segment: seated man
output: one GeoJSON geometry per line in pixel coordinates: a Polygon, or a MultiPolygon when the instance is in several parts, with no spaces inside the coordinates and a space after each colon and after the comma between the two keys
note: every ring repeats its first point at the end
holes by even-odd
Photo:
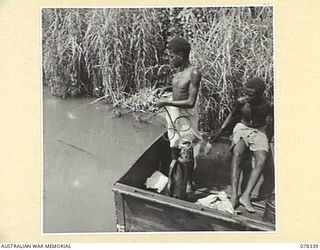
{"type": "Polygon", "coordinates": [[[245,207],[247,211],[251,212],[255,212],[255,211],[250,201],[250,197],[253,190],[262,173],[268,156],[269,146],[268,139],[266,133],[266,122],[269,115],[273,120],[273,104],[263,96],[266,87],[263,79],[259,78],[253,78],[244,83],[244,90],[245,96],[239,98],[236,101],[233,109],[219,130],[211,137],[211,142],[218,138],[221,134],[231,123],[234,119],[238,118],[242,119],[237,123],[233,130],[231,151],[233,152],[231,167],[231,203],[235,208],[239,203],[245,207]],[[240,165],[245,152],[248,149],[253,152],[255,165],[250,174],[248,182],[242,195],[238,199],[238,187],[240,175],[240,165]]]}

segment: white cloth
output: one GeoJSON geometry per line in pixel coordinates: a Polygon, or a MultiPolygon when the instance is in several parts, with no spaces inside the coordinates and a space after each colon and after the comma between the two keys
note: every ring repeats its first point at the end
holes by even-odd
{"type": "Polygon", "coordinates": [[[245,125],[241,123],[239,123],[234,127],[233,131],[232,140],[232,147],[236,144],[242,139],[245,143],[250,149],[252,151],[256,151],[263,150],[268,152],[269,150],[269,146],[268,139],[266,135],[265,128],[252,128],[245,125]]]}
{"type": "Polygon", "coordinates": [[[198,201],[196,203],[201,205],[204,206],[226,212],[233,214],[235,214],[235,211],[231,203],[228,198],[226,193],[223,191],[221,192],[220,192],[216,195],[213,194],[201,199],[198,199],[198,201]]]}
{"type": "Polygon", "coordinates": [[[170,106],[166,106],[167,109],[170,115],[170,118],[167,113],[166,116],[168,132],[168,136],[170,139],[170,147],[178,147],[181,140],[182,139],[187,139],[192,141],[195,140],[201,140],[202,138],[200,133],[198,130],[198,115],[195,108],[188,109],[184,109],[176,107],[170,106]],[[177,134],[177,132],[173,130],[175,129],[179,131],[184,130],[185,127],[189,127],[188,123],[184,124],[184,122],[183,121],[175,124],[176,126],[177,127],[173,128],[172,120],[174,122],[179,116],[185,116],[189,119],[191,128],[187,131],[179,132],[177,134]]]}
{"type": "Polygon", "coordinates": [[[162,172],[156,171],[148,178],[147,179],[145,183],[146,188],[156,189],[159,194],[166,186],[168,182],[168,177],[161,173],[162,172]]]}

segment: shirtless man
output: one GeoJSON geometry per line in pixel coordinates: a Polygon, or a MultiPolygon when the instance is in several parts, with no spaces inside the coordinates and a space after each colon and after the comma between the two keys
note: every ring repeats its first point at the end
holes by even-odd
{"type": "MultiPolygon", "coordinates": [[[[219,130],[212,136],[211,141],[213,141],[220,136],[223,131],[228,127],[234,119],[241,118],[240,122],[233,128],[232,142],[232,146],[231,148],[233,153],[231,169],[231,197],[230,201],[235,208],[239,203],[245,207],[248,212],[256,212],[250,201],[251,194],[256,184],[262,173],[268,156],[269,144],[266,134],[266,120],[269,115],[273,120],[273,104],[263,96],[265,88],[265,83],[263,79],[259,78],[252,78],[245,83],[244,88],[245,95],[236,100],[233,110],[229,115],[219,130]],[[238,200],[238,187],[240,175],[240,164],[248,147],[253,153],[255,161],[255,165],[252,169],[246,188],[238,200]]],[[[273,134],[269,137],[272,138],[273,134]]]]}
{"type": "MultiPolygon", "coordinates": [[[[184,132],[182,137],[187,137],[191,140],[202,138],[197,128],[197,115],[195,109],[194,110],[201,79],[201,74],[199,70],[190,64],[189,55],[191,47],[188,41],[181,37],[175,37],[168,42],[170,64],[174,71],[172,82],[172,86],[163,88],[159,91],[163,93],[166,90],[172,89],[172,101],[160,101],[155,105],[160,108],[166,107],[173,122],[178,116],[187,116],[192,124],[190,130],[185,133],[184,132]]],[[[170,144],[172,155],[172,160],[174,161],[180,159],[181,143],[182,138],[178,133],[174,133],[174,137],[170,139],[170,144]]],[[[191,169],[188,170],[187,184],[189,191],[191,188],[191,169]]],[[[172,125],[169,119],[167,119],[169,129],[172,125]]],[[[195,159],[191,159],[192,163],[195,159]]],[[[172,169],[173,162],[170,167],[172,169]]]]}

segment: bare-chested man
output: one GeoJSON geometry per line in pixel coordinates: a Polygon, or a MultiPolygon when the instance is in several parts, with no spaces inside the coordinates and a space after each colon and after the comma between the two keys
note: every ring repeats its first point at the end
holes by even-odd
{"type": "MultiPolygon", "coordinates": [[[[172,81],[172,86],[161,89],[160,93],[171,88],[172,92],[172,101],[161,101],[155,104],[160,108],[165,106],[170,114],[170,120],[167,116],[168,128],[172,128],[173,124],[172,123],[178,116],[187,116],[191,123],[191,128],[187,131],[183,133],[176,133],[172,130],[168,130],[168,133],[173,133],[172,137],[169,135],[173,161],[170,167],[172,170],[173,165],[178,162],[182,163],[181,154],[181,143],[183,139],[188,138],[190,141],[201,138],[200,134],[197,128],[198,122],[196,111],[194,108],[196,103],[198,93],[201,79],[201,74],[199,70],[190,64],[189,55],[191,47],[188,41],[181,37],[175,37],[170,40],[168,44],[170,63],[175,72],[174,73],[172,81]]],[[[180,170],[183,172],[189,172],[181,178],[183,179],[187,178],[187,188],[190,190],[192,168],[187,170],[180,170]]],[[[182,199],[186,191],[184,190],[179,190],[175,196],[182,199]]],[[[195,159],[191,159],[192,163],[195,159]]],[[[179,129],[178,127],[173,129],[179,129]]],[[[185,185],[179,185],[183,187],[185,185]]]]}
{"type": "Polygon", "coordinates": [[[213,141],[229,126],[234,119],[241,118],[240,122],[233,128],[232,143],[232,151],[233,153],[231,171],[231,203],[235,208],[239,203],[245,207],[248,212],[256,212],[250,201],[251,194],[257,182],[261,175],[268,156],[269,144],[266,134],[266,125],[267,117],[269,116],[273,119],[273,104],[263,96],[266,87],[263,79],[255,77],[247,81],[244,86],[244,91],[245,95],[236,100],[233,110],[227,118],[219,130],[215,133],[211,139],[213,141]],[[254,153],[255,165],[251,172],[247,185],[242,195],[238,199],[238,187],[240,175],[240,164],[247,147],[254,153]]]}

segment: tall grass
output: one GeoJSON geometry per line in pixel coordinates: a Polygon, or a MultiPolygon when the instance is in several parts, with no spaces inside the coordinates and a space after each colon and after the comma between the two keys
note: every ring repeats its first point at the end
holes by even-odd
{"type": "Polygon", "coordinates": [[[166,9],[43,9],[43,60],[44,82],[51,87],[52,94],[60,96],[75,95],[85,93],[91,95],[105,94],[113,104],[124,99],[126,94],[130,94],[142,88],[162,83],[168,80],[168,70],[163,56],[165,48],[166,37],[163,31],[163,22],[160,20],[166,16],[166,9]]]}
{"type": "Polygon", "coordinates": [[[266,96],[273,97],[273,29],[272,24],[273,14],[272,7],[243,7],[209,8],[168,8],[112,9],[42,9],[43,82],[50,86],[52,94],[63,97],[80,95],[85,94],[91,96],[105,96],[106,101],[115,105],[132,107],[136,111],[149,109],[153,110],[151,103],[155,97],[146,98],[146,93],[151,95],[151,90],[157,86],[170,84],[171,71],[167,64],[166,44],[169,38],[175,35],[181,35],[187,38],[192,45],[191,60],[201,71],[203,75],[199,100],[197,104],[200,115],[200,129],[209,130],[217,128],[229,112],[234,101],[241,93],[241,84],[252,76],[260,76],[265,78],[267,82],[266,96]]]}
{"type": "Polygon", "coordinates": [[[199,67],[203,75],[202,87],[200,97],[200,111],[202,127],[207,130],[218,127],[228,114],[233,104],[235,99],[241,95],[242,85],[245,81],[252,77],[257,76],[263,77],[266,81],[267,85],[266,96],[273,97],[273,45],[272,8],[268,7],[260,7],[250,8],[246,8],[203,8],[196,11],[192,9],[185,9],[182,16],[185,24],[185,35],[190,41],[193,47],[191,58],[195,65],[199,67]]]}

